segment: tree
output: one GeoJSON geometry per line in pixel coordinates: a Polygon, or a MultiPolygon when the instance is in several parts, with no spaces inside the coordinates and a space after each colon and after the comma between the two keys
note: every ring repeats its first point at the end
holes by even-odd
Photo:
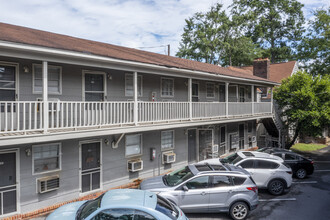
{"type": "Polygon", "coordinates": [[[304,17],[302,10],[303,4],[302,4],[295,0],[234,0],[231,6],[233,16],[241,16],[248,22],[245,31],[247,37],[251,37],[254,43],[258,44],[260,48],[265,49],[263,56],[270,56],[271,62],[273,63],[287,60],[292,58],[293,51],[303,32],[304,17]]]}
{"type": "Polygon", "coordinates": [[[180,44],[179,50],[176,55],[178,57],[200,61],[217,65],[231,65],[233,64],[239,66],[244,64],[247,65],[251,64],[254,59],[261,55],[259,51],[258,51],[250,38],[243,36],[241,30],[242,18],[237,16],[230,19],[222,8],[222,4],[215,4],[207,13],[196,13],[193,17],[186,19],[186,23],[180,44]]]}
{"type": "Polygon", "coordinates": [[[321,77],[321,76],[314,77],[308,73],[300,71],[287,79],[283,80],[281,86],[275,88],[274,94],[274,98],[277,102],[280,108],[283,109],[281,117],[285,119],[284,123],[287,128],[295,128],[294,137],[286,146],[287,149],[292,146],[299,135],[302,136],[311,136],[315,137],[321,135],[324,128],[330,126],[330,79],[329,75],[321,77]]]}
{"type": "Polygon", "coordinates": [[[309,21],[309,27],[306,34],[298,48],[298,57],[300,61],[304,64],[304,68],[313,75],[319,74],[321,75],[330,74],[330,6],[327,10],[323,9],[317,10],[314,13],[314,18],[309,21]]]}

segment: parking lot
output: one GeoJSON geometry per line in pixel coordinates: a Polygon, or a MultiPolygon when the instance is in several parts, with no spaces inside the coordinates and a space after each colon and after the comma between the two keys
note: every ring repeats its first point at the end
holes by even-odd
{"type": "MultiPolygon", "coordinates": [[[[248,219],[281,220],[308,220],[312,219],[319,220],[326,220],[330,219],[330,154],[326,154],[322,155],[312,155],[312,157],[315,162],[315,170],[314,174],[302,180],[295,179],[289,192],[281,196],[273,196],[264,190],[259,190],[259,203],[258,208],[250,213],[248,219]]],[[[222,219],[231,219],[227,214],[188,214],[189,219],[209,220],[222,219]]]]}

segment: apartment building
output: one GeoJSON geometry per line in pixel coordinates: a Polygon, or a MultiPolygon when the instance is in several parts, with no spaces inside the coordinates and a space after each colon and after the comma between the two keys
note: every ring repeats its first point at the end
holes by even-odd
{"type": "Polygon", "coordinates": [[[35,210],[120,185],[136,179],[158,175],[189,163],[245,148],[256,146],[256,121],[273,117],[272,87],[279,84],[257,74],[247,74],[234,68],[225,68],[209,64],[128,48],[1,23],[0,24],[0,196],[0,218],[35,210]],[[262,101],[257,99],[257,90],[268,88],[269,98],[262,101]]]}

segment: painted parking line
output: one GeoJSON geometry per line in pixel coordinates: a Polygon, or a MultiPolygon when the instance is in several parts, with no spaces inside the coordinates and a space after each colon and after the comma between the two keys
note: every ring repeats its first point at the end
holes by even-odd
{"type": "Polygon", "coordinates": [[[296,201],[296,198],[284,198],[282,199],[259,199],[260,202],[270,202],[285,201],[296,201]]]}
{"type": "Polygon", "coordinates": [[[314,172],[330,172],[330,170],[314,170],[314,172]]]}
{"type": "Polygon", "coordinates": [[[314,184],[318,182],[316,181],[295,181],[291,183],[300,184],[314,184]]]}

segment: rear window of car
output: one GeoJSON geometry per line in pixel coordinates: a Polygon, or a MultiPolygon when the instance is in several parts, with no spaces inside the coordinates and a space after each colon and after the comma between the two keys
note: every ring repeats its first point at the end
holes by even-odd
{"type": "Polygon", "coordinates": [[[287,161],[292,160],[296,160],[296,159],[295,155],[287,154],[285,154],[285,160],[289,160],[287,161]]]}
{"type": "Polygon", "coordinates": [[[176,220],[179,216],[179,212],[175,207],[175,206],[168,201],[162,197],[158,195],[157,194],[157,199],[156,210],[162,213],[168,217],[173,220],[176,220]]]}
{"type": "Polygon", "coordinates": [[[242,185],[246,180],[246,178],[242,177],[237,177],[233,176],[232,178],[234,185],[242,185]]]}
{"type": "Polygon", "coordinates": [[[251,160],[246,160],[239,164],[241,167],[246,169],[247,168],[253,168],[254,166],[254,160],[250,159],[251,160]]]}
{"type": "Polygon", "coordinates": [[[275,169],[279,167],[279,164],[278,164],[274,162],[261,160],[257,160],[256,163],[257,161],[255,168],[258,169],[275,169]]]}
{"type": "Polygon", "coordinates": [[[232,186],[230,177],[221,175],[215,175],[213,176],[212,185],[214,187],[221,187],[232,186]]]}

